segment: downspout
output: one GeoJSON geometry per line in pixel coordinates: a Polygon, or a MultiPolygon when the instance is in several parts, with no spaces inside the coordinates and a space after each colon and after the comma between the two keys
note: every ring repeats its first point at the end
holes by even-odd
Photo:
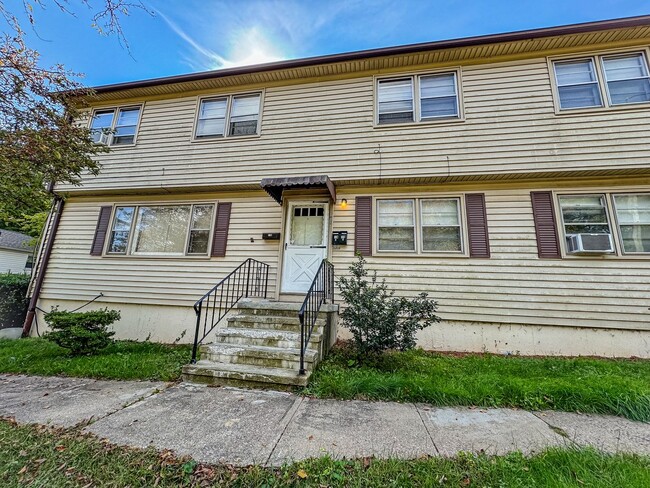
{"type": "Polygon", "coordinates": [[[42,258],[35,281],[34,289],[29,302],[28,308],[23,327],[22,337],[29,337],[34,317],[36,312],[36,308],[45,276],[62,213],[64,204],[63,198],[54,193],[53,219],[50,231],[43,252],[42,258]]]}

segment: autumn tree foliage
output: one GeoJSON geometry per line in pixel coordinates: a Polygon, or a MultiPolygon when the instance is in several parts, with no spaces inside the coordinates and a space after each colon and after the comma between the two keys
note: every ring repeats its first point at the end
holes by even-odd
{"type": "MultiPolygon", "coordinates": [[[[24,32],[16,16],[0,1],[0,19],[4,18],[8,32],[0,36],[0,228],[11,228],[37,235],[43,212],[47,211],[51,197],[47,188],[56,183],[79,184],[84,173],[97,174],[100,168],[92,156],[109,151],[105,146],[94,144],[86,124],[81,123],[83,107],[78,104],[81,95],[91,95],[91,91],[84,88],[79,81],[80,76],[61,65],[42,67],[39,61],[39,53],[26,45],[24,32]]],[[[77,0],[90,10],[92,26],[102,34],[115,34],[124,46],[126,42],[119,21],[120,15],[128,15],[128,9],[142,4],[118,0],[103,0],[93,12],[90,1],[77,0]]],[[[67,1],[53,0],[24,0],[22,6],[31,28],[36,29],[35,11],[50,6],[69,13],[67,1]]]]}

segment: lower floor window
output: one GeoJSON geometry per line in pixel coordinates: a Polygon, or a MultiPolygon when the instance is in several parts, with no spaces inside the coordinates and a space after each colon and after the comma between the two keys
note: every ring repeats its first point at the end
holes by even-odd
{"type": "Polygon", "coordinates": [[[426,199],[377,200],[377,251],[398,251],[445,252],[459,253],[463,252],[461,220],[461,206],[459,198],[434,198],[426,199]]]}
{"type": "Polygon", "coordinates": [[[614,199],[617,221],[620,233],[621,244],[625,253],[650,253],[650,194],[632,194],[630,195],[614,195],[614,199]]]}
{"type": "Polygon", "coordinates": [[[614,242],[612,229],[618,230],[619,246],[623,254],[650,253],[650,193],[633,194],[560,195],[558,198],[567,245],[573,236],[580,236],[583,240],[590,239],[593,234],[600,238],[604,234],[610,236],[610,242],[614,242]]]}
{"type": "Polygon", "coordinates": [[[126,206],[120,206],[115,209],[110,238],[107,250],[109,254],[160,255],[207,255],[214,204],[187,204],[180,205],[126,206]]]}

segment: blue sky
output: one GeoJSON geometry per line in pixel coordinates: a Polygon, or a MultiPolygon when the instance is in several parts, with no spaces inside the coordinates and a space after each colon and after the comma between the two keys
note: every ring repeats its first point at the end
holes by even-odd
{"type": "MultiPolygon", "coordinates": [[[[99,36],[90,26],[91,13],[77,0],[68,0],[75,17],[61,12],[53,6],[35,11],[36,33],[27,27],[29,45],[40,52],[44,64],[63,63],[68,69],[85,74],[84,83],[91,86],[271,61],[389,46],[639,15],[650,14],[650,0],[503,0],[495,1],[457,0],[422,1],[418,0],[178,0],[143,0],[156,15],[135,11],[123,21],[123,28],[131,48],[129,52],[121,46],[116,38],[99,36]]],[[[91,5],[100,5],[102,0],[90,0],[91,5]]]]}

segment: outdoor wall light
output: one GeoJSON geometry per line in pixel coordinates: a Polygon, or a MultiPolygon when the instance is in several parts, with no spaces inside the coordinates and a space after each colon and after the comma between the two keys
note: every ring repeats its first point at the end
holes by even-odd
{"type": "Polygon", "coordinates": [[[348,204],[347,199],[342,199],[340,205],[342,209],[348,208],[347,207],[348,204]]]}

